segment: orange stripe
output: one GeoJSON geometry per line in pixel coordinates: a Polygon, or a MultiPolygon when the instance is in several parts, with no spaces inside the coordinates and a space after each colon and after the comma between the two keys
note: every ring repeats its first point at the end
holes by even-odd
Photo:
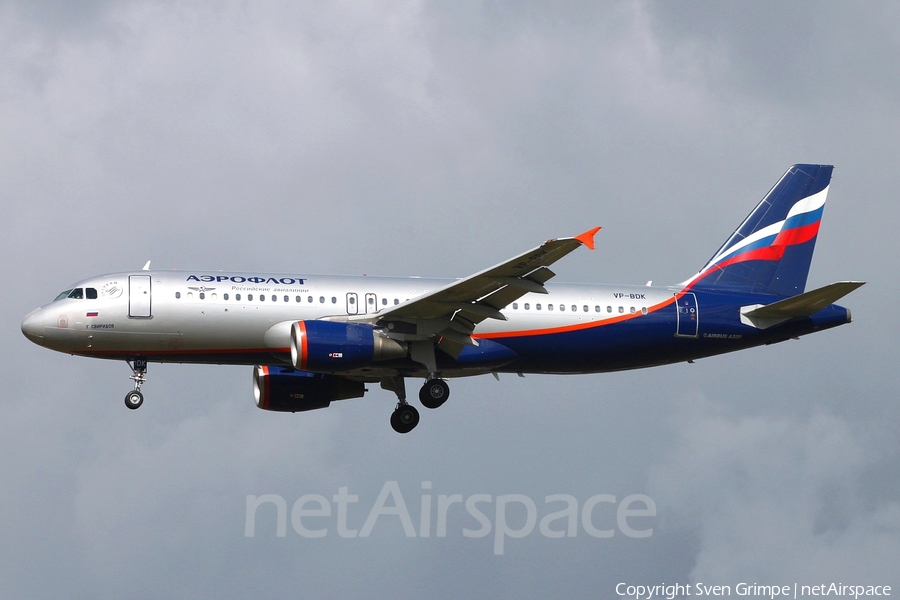
{"type": "Polygon", "coordinates": [[[79,350],[76,354],[83,355],[92,354],[96,355],[109,354],[135,354],[145,356],[171,356],[205,354],[232,354],[255,353],[290,353],[290,347],[283,348],[254,348],[236,349],[232,348],[226,349],[206,349],[202,348],[187,350],[164,350],[160,351],[130,350],[95,350],[87,349],[83,351],[79,350]]]}
{"type": "MultiPolygon", "coordinates": [[[[645,316],[639,312],[634,314],[628,314],[590,322],[565,326],[540,329],[490,333],[476,334],[471,335],[474,338],[485,339],[495,339],[511,337],[520,337],[536,335],[547,335],[582,330],[611,324],[645,316]]],[[[648,308],[648,314],[672,304],[676,301],[676,297],[674,296],[663,302],[648,308]]]]}

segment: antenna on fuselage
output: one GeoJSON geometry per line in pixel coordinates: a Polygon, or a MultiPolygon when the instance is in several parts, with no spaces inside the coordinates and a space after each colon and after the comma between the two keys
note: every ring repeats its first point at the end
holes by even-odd
{"type": "Polygon", "coordinates": [[[151,260],[148,260],[141,270],[145,271],[149,271],[150,269],[151,260]]]}

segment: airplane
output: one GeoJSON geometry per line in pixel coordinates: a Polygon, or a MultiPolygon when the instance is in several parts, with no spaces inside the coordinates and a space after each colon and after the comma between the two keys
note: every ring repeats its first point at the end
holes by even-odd
{"type": "Polygon", "coordinates": [[[142,270],[92,277],[72,284],[52,302],[27,314],[20,328],[31,342],[72,355],[127,361],[135,388],[124,397],[128,409],[141,407],[149,362],[253,365],[253,392],[258,408],[271,411],[298,412],[328,407],[332,401],[362,397],[375,382],[398,397],[390,422],[397,433],[408,433],[419,423],[419,411],[406,400],[405,378],[425,379],[419,394],[421,405],[434,410],[449,398],[448,378],[488,374],[578,374],[607,372],[683,362],[791,339],[851,322],[851,311],[833,303],[865,283],[846,280],[806,292],[806,283],[833,169],[831,165],[797,164],[791,167],[699,272],[678,285],[547,284],[556,274],[548,267],[582,245],[592,250],[599,226],[574,237],[553,239],[506,261],[460,280],[215,271],[151,271],[149,261],[142,270]]]}

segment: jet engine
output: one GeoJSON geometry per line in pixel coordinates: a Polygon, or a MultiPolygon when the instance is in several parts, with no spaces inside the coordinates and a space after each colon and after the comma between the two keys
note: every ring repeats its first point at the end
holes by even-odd
{"type": "Polygon", "coordinates": [[[375,326],[364,324],[316,320],[306,320],[293,323],[291,331],[291,353],[293,366],[298,370],[319,373],[333,373],[366,367],[374,362],[406,357],[407,351],[406,344],[384,336],[375,326]]]}
{"type": "Polygon", "coordinates": [[[305,372],[278,366],[255,366],[253,373],[253,384],[255,400],[258,407],[265,410],[284,412],[297,412],[329,407],[330,401],[362,397],[366,390],[363,382],[332,375],[305,372]]]}

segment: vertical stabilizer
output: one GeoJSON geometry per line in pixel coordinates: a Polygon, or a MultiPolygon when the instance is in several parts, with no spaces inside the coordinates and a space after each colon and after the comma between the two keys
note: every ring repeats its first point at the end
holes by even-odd
{"type": "Polygon", "coordinates": [[[696,276],[689,281],[690,287],[726,289],[791,296],[804,292],[833,168],[829,165],[796,164],[792,166],[696,276]]]}

